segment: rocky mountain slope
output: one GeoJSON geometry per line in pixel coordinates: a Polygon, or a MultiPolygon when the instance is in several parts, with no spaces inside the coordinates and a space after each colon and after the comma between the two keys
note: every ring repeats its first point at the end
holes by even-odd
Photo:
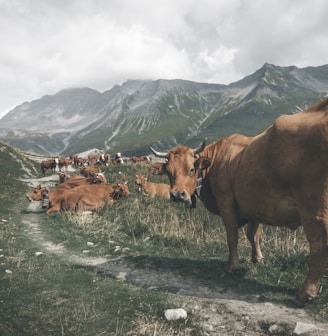
{"type": "Polygon", "coordinates": [[[128,154],[147,154],[149,145],[159,149],[166,149],[178,144],[198,145],[205,136],[210,142],[230,133],[236,132],[252,135],[262,132],[278,115],[295,113],[313,104],[328,93],[328,65],[300,69],[296,67],[281,67],[265,64],[261,69],[239,81],[228,85],[199,83],[182,80],[158,80],[154,81],[130,80],[103,93],[87,88],[65,89],[52,96],[45,96],[35,101],[23,103],[12,110],[0,120],[0,138],[18,148],[38,153],[57,154],[66,155],[96,147],[111,153],[119,151],[128,154]]]}

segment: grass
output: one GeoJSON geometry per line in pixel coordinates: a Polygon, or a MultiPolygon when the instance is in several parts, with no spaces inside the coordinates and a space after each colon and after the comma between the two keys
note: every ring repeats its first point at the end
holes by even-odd
{"type": "MultiPolygon", "coordinates": [[[[233,277],[222,275],[228,255],[225,232],[219,217],[212,215],[198,201],[196,210],[191,212],[181,204],[174,204],[158,198],[152,199],[138,195],[134,180],[136,174],[148,174],[147,169],[142,165],[113,166],[105,168],[105,174],[109,182],[127,181],[133,196],[105,208],[98,214],[91,216],[80,216],[68,213],[63,213],[46,216],[43,212],[37,215],[44,238],[55,244],[63,244],[68,254],[59,255],[46,252],[38,257],[35,253],[43,248],[32,240],[21,220],[27,202],[23,197],[28,188],[16,178],[27,173],[18,162],[13,149],[3,145],[0,154],[0,180],[2,184],[1,200],[0,245],[0,307],[0,335],[173,335],[183,334],[188,327],[192,330],[192,335],[199,335],[198,316],[189,312],[187,321],[167,322],[163,316],[164,309],[178,307],[184,304],[181,297],[169,294],[177,291],[168,284],[163,291],[151,291],[123,283],[87,267],[73,267],[68,260],[68,255],[82,256],[85,249],[89,250],[88,257],[120,258],[141,269],[153,269],[165,273],[169,273],[225,291],[232,291],[241,296],[251,296],[287,305],[292,301],[305,276],[307,268],[308,244],[301,229],[293,232],[283,228],[264,227],[261,246],[265,258],[262,264],[254,266],[248,262],[251,250],[244,231],[240,230],[239,249],[241,272],[233,277]],[[88,242],[93,242],[93,247],[88,246],[88,242]]],[[[307,312],[321,321],[325,321],[328,311],[327,276],[322,279],[323,290],[319,299],[306,307],[307,312]]],[[[166,182],[166,176],[150,176],[150,180],[157,182],[166,182]]],[[[33,163],[20,158],[29,169],[34,172],[33,163]]]]}

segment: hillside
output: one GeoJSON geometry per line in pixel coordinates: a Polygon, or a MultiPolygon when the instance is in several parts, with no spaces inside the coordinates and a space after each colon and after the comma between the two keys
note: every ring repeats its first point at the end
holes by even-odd
{"type": "Polygon", "coordinates": [[[211,142],[227,134],[237,132],[252,135],[259,133],[281,114],[292,114],[311,105],[326,95],[328,91],[328,65],[300,69],[296,67],[281,67],[265,64],[261,69],[239,81],[228,85],[199,83],[182,80],[158,80],[154,81],[130,80],[103,93],[87,88],[65,89],[52,96],[47,95],[35,101],[23,103],[12,110],[0,120],[0,137],[15,147],[37,153],[58,154],[66,155],[96,147],[112,154],[118,151],[128,154],[147,154],[149,145],[159,149],[166,149],[177,144],[197,145],[205,136],[211,142]]]}

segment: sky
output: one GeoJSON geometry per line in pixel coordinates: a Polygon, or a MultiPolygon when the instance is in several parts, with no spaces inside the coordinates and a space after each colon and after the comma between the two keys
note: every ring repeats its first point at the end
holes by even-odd
{"type": "Polygon", "coordinates": [[[328,1],[322,0],[132,0],[0,0],[0,118],[16,106],[28,101],[38,99],[45,95],[52,95],[65,88],[87,87],[103,92],[130,79],[156,80],[161,79],[183,79],[198,82],[225,84],[237,81],[254,72],[267,63],[282,66],[294,65],[300,68],[328,64],[328,1]]]}

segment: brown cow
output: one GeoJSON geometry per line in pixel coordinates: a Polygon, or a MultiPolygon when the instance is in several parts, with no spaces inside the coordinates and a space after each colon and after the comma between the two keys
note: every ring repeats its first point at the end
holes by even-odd
{"type": "Polygon", "coordinates": [[[41,191],[41,200],[43,200],[43,207],[47,208],[46,214],[62,211],[75,211],[90,210],[94,211],[98,210],[104,206],[106,200],[110,205],[119,198],[131,195],[125,182],[119,184],[92,184],[94,185],[86,184],[81,185],[68,189],[62,189],[58,187],[55,189],[47,190],[46,188],[41,191]],[[44,201],[48,199],[48,203],[44,201]]]}
{"type": "Polygon", "coordinates": [[[170,185],[162,183],[156,183],[148,181],[148,178],[144,175],[136,175],[135,183],[137,184],[139,188],[139,192],[140,192],[144,195],[148,195],[153,198],[153,197],[158,196],[168,199],[170,199],[170,185]]]}
{"type": "Polygon", "coordinates": [[[40,183],[38,186],[34,188],[32,192],[31,192],[26,195],[27,199],[31,202],[32,201],[38,201],[42,200],[41,195],[42,190],[43,192],[44,187],[40,186],[42,185],[40,183]]]}
{"type": "Polygon", "coordinates": [[[83,176],[88,177],[93,176],[98,173],[101,173],[101,169],[97,166],[93,165],[94,166],[86,166],[81,169],[80,172],[83,176]]]}
{"type": "Polygon", "coordinates": [[[88,160],[84,158],[80,157],[79,157],[76,155],[74,155],[72,160],[73,160],[73,165],[74,163],[75,167],[80,167],[84,166],[87,162],[88,160]]]}
{"type": "Polygon", "coordinates": [[[57,175],[59,175],[59,182],[60,184],[68,181],[71,179],[71,176],[65,172],[61,172],[57,175]]]}
{"type": "Polygon", "coordinates": [[[41,171],[43,175],[44,175],[47,169],[49,169],[53,172],[51,173],[55,173],[56,167],[57,165],[56,160],[52,159],[48,159],[50,160],[45,160],[41,161],[41,171]]]}
{"type": "Polygon", "coordinates": [[[166,168],[171,184],[171,197],[175,200],[190,203],[198,185],[202,182],[200,198],[208,209],[222,217],[226,229],[229,252],[229,258],[226,271],[230,273],[237,267],[238,255],[237,256],[238,227],[248,222],[254,234],[258,222],[275,226],[284,226],[294,229],[302,225],[310,246],[309,269],[306,278],[297,295],[297,299],[302,303],[312,300],[317,296],[321,278],[328,262],[328,97],[299,114],[281,116],[264,132],[253,138],[247,138],[240,135],[231,135],[207,146],[203,146],[197,150],[184,146],[175,147],[167,153],[159,153],[152,149],[155,154],[168,159],[166,168]]]}
{"type": "Polygon", "coordinates": [[[67,180],[63,183],[60,183],[57,187],[57,189],[62,189],[60,190],[74,188],[81,185],[86,184],[96,184],[105,183],[107,182],[105,177],[102,173],[98,173],[94,175],[87,178],[83,176],[77,175],[73,175],[67,180]]]}
{"type": "Polygon", "coordinates": [[[149,168],[149,172],[152,174],[157,175],[161,175],[166,173],[165,168],[165,163],[159,162],[154,162],[149,168]]]}
{"type": "Polygon", "coordinates": [[[72,163],[72,160],[71,159],[63,158],[59,158],[58,161],[58,167],[61,172],[61,170],[64,166],[65,168],[65,170],[67,170],[69,165],[73,164],[72,163]]]}

